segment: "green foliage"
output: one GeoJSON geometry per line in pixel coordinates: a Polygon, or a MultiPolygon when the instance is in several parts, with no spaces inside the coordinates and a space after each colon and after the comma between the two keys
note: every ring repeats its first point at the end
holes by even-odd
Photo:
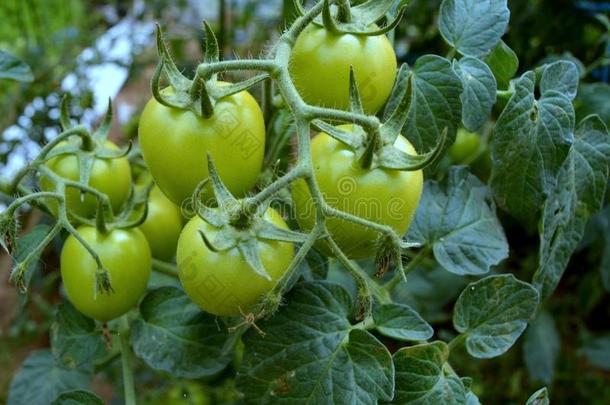
{"type": "MultiPolygon", "coordinates": [[[[115,399],[132,405],[136,398],[151,404],[185,400],[219,403],[413,404],[550,403],[550,398],[571,403],[593,403],[607,397],[610,350],[608,296],[610,289],[610,136],[608,132],[607,85],[587,83],[596,53],[585,49],[586,65],[571,56],[541,55],[535,42],[549,35],[540,23],[540,35],[531,35],[531,52],[517,39],[530,12],[550,7],[547,1],[534,2],[527,10],[519,10],[520,0],[451,0],[409,3],[406,22],[395,31],[398,46],[405,39],[413,51],[427,53],[401,68],[383,114],[364,115],[355,79],[350,85],[350,112],[304,104],[287,71],[292,43],[308,22],[335,29],[355,29],[354,35],[366,35],[359,23],[378,19],[390,9],[387,24],[405,2],[352,1],[352,21],[338,21],[346,2],[318,2],[310,9],[291,2],[283,17],[290,24],[279,42],[259,59],[223,59],[234,38],[221,23],[219,50],[209,24],[204,27],[207,56],[196,69],[176,68],[169,51],[161,48],[164,69],[174,76],[194,70],[195,79],[180,76],[177,108],[183,113],[212,114],[218,98],[262,83],[267,139],[264,169],[257,188],[241,200],[233,199],[211,162],[211,183],[222,211],[222,219],[199,199],[205,180],[194,194],[191,210],[212,225],[230,230],[210,240],[200,231],[196,241],[214,253],[232,248],[262,274],[259,245],[242,246],[255,234],[268,243],[289,240],[297,245],[294,261],[259,305],[235,318],[211,316],[196,306],[176,282],[156,281],[141,299],[137,310],[103,325],[85,317],[69,304],[60,303],[49,331],[51,349],[32,352],[11,382],[8,404],[101,404],[104,400],[88,390],[93,374],[115,385],[115,399]],[[409,232],[403,236],[383,225],[342,211],[327,203],[311,173],[310,129],[325,129],[334,139],[356,147],[373,175],[394,161],[376,149],[389,151],[400,133],[413,143],[421,156],[401,155],[402,161],[419,163],[446,152],[464,127],[482,139],[478,159],[491,155],[488,173],[474,162],[467,166],[450,166],[449,158],[426,167],[424,191],[409,232]],[[315,227],[307,234],[288,221],[292,231],[267,228],[257,220],[270,204],[291,214],[289,186],[296,180],[304,180],[316,203],[315,227]],[[357,224],[377,231],[378,256],[352,261],[335,242],[328,218],[357,224]],[[229,87],[215,86],[216,76],[237,71],[256,71],[229,87]],[[324,237],[332,258],[312,249],[324,237]],[[355,133],[335,128],[337,123],[353,123],[355,133]],[[418,37],[400,36],[406,24],[418,37]],[[515,18],[508,34],[509,4],[515,18]]],[[[19,182],[0,185],[11,201],[0,222],[2,246],[15,256],[23,288],[37,288],[37,258],[63,229],[74,235],[72,222],[88,222],[100,228],[125,226],[131,210],[147,198],[136,191],[119,215],[122,226],[98,209],[95,220],[63,213],[55,227],[39,225],[17,239],[18,215],[26,205],[62,198],[59,181],[59,197],[39,194],[19,182]]],[[[25,66],[0,52],[0,66],[10,66],[10,79],[29,79],[25,66]]],[[[155,261],[154,269],[172,278],[177,275],[175,264],[155,261]]],[[[201,294],[213,293],[216,281],[208,279],[195,286],[201,294]]],[[[257,6],[250,5],[238,19],[249,22],[257,6]]],[[[44,155],[22,174],[36,173],[44,155]]],[[[135,151],[130,159],[144,166],[135,151]]]]}

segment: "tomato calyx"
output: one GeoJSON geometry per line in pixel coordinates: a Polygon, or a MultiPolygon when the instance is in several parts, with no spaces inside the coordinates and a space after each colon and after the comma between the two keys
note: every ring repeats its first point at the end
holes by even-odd
{"type": "MultiPolygon", "coordinates": [[[[349,34],[359,36],[374,36],[383,35],[396,27],[400,21],[404,13],[405,8],[409,1],[405,0],[401,1],[395,9],[394,7],[395,0],[369,0],[355,6],[351,6],[349,0],[324,0],[321,16],[313,20],[313,23],[326,29],[334,34],[338,35],[349,34]],[[386,23],[383,27],[379,28],[375,23],[386,17],[386,23]]],[[[306,15],[300,0],[294,0],[296,10],[301,16],[306,15]]]]}
{"type": "Polygon", "coordinates": [[[201,182],[193,194],[193,199],[197,215],[218,230],[212,237],[200,230],[199,233],[204,243],[209,250],[216,252],[228,250],[236,248],[253,271],[268,280],[272,278],[265,269],[259,253],[259,241],[263,240],[302,243],[307,240],[307,235],[278,227],[263,217],[269,206],[270,200],[266,199],[254,205],[247,204],[247,200],[239,200],[235,198],[221,180],[212,159],[208,153],[208,164],[209,178],[201,182]],[[213,189],[217,207],[211,207],[204,204],[201,196],[204,188],[211,183],[213,189]]]}
{"type": "Polygon", "coordinates": [[[212,29],[205,20],[203,26],[205,37],[203,46],[204,62],[197,70],[195,77],[191,79],[183,75],[177,67],[165,43],[160,26],[158,24],[156,37],[158,53],[160,57],[151,82],[152,93],[155,99],[164,106],[177,109],[188,110],[203,118],[210,118],[214,113],[214,107],[217,101],[224,98],[248,89],[269,77],[268,73],[263,73],[238,83],[230,84],[218,81],[217,74],[210,74],[205,70],[206,64],[219,62],[219,50],[217,40],[212,29]],[[168,80],[170,86],[164,90],[161,84],[161,78],[164,73],[168,80]]]}
{"type": "MultiPolygon", "coordinates": [[[[385,122],[380,123],[378,127],[365,130],[363,127],[353,124],[349,130],[346,126],[338,127],[318,119],[311,121],[314,127],[346,145],[353,150],[357,161],[362,168],[371,169],[381,168],[402,171],[415,171],[420,170],[434,163],[442,154],[449,129],[444,129],[439,140],[433,150],[420,155],[412,155],[398,149],[395,144],[407,120],[412,94],[408,65],[403,65],[400,70],[385,113],[385,122]]],[[[350,69],[350,103],[352,113],[363,114],[363,109],[353,69],[350,69]]]]}

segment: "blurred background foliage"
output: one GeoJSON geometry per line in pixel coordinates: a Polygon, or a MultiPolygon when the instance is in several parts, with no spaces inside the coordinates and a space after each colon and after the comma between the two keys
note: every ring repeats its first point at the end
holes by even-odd
{"type": "MultiPolygon", "coordinates": [[[[201,19],[210,19],[219,38],[224,58],[259,56],[294,15],[292,0],[177,0],[100,1],[96,0],[1,0],[0,11],[0,49],[16,55],[31,67],[35,80],[31,83],[0,80],[0,174],[6,175],[35,154],[38,147],[58,132],[59,100],[66,91],[77,95],[71,112],[74,118],[95,124],[105,103],[99,92],[114,99],[116,122],[111,137],[121,143],[136,136],[139,112],[150,95],[148,84],[156,62],[153,21],[160,22],[181,69],[191,74],[201,57],[201,19]]],[[[547,310],[546,323],[532,328],[509,353],[497,359],[476,361],[463,355],[455,365],[460,374],[474,377],[474,390],[484,403],[522,403],[540,385],[549,385],[553,403],[608,403],[610,396],[610,295],[604,289],[599,270],[605,251],[610,252],[610,210],[595,217],[579,254],[573,260],[547,310]],[[537,340],[551,346],[557,339],[561,344],[552,380],[536,371],[537,359],[530,343],[537,340]]],[[[583,81],[576,104],[580,117],[596,112],[610,125],[610,87],[608,83],[610,59],[610,3],[599,1],[549,0],[510,0],[511,24],[503,40],[519,55],[521,73],[551,59],[568,58],[580,64],[583,81]]],[[[46,254],[33,286],[31,300],[21,303],[14,288],[7,283],[11,260],[5,256],[0,256],[0,403],[4,402],[10,379],[30,350],[48,345],[46,339],[54,304],[58,300],[57,249],[46,254]]],[[[172,381],[141,367],[137,376],[144,403],[183,404],[235,403],[236,398],[229,371],[208,381],[172,381]]],[[[466,281],[424,263],[401,293],[442,334],[451,333],[450,315],[452,304],[466,281]]],[[[435,27],[440,0],[413,0],[394,37],[399,60],[412,63],[422,54],[448,52],[435,27]]],[[[511,260],[503,265],[522,279],[530,279],[537,257],[538,240],[507,220],[503,221],[511,243],[511,260]]],[[[120,371],[111,367],[93,389],[112,402],[120,371]]],[[[33,212],[26,222],[33,225],[41,219],[33,212]]]]}

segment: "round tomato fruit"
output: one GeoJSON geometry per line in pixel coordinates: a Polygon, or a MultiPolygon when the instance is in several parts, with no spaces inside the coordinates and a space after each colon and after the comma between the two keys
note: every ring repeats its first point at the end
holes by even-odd
{"type": "MultiPolygon", "coordinates": [[[[378,223],[390,226],[400,235],[406,233],[416,211],[423,189],[423,174],[421,170],[413,171],[401,171],[382,168],[363,168],[359,163],[353,149],[322,132],[312,139],[311,149],[315,176],[320,189],[327,203],[338,210],[378,223]]],[[[330,235],[349,258],[361,258],[375,256],[377,248],[378,232],[355,223],[336,218],[329,218],[326,223],[330,235]]],[[[311,230],[315,224],[316,214],[314,203],[305,180],[299,180],[292,184],[292,195],[296,212],[296,219],[303,230],[311,230]]],[[[394,145],[399,150],[414,155],[416,151],[406,138],[398,136],[394,145]]],[[[331,256],[331,250],[326,242],[320,241],[315,246],[324,254],[331,256]]],[[[338,127],[349,131],[352,127],[348,124],[338,127]]]]}
{"type": "Polygon", "coordinates": [[[449,155],[454,163],[461,164],[468,164],[478,157],[481,147],[481,139],[478,134],[470,132],[463,128],[460,128],[457,132],[456,139],[453,145],[449,149],[449,155]]]}
{"type": "Polygon", "coordinates": [[[81,226],[77,230],[80,235],[94,250],[99,256],[104,268],[108,271],[111,284],[114,291],[109,294],[95,293],[97,263],[81,243],[72,235],[67,238],[62,250],[60,260],[61,275],[68,298],[79,311],[89,317],[104,322],[111,320],[124,314],[136,304],[145,291],[151,271],[151,252],[145,237],[139,229],[113,230],[106,233],[100,233],[96,228],[88,226],[81,226]]]}
{"type": "MultiPolygon", "coordinates": [[[[131,170],[127,156],[115,158],[95,158],[92,167],[88,185],[92,188],[107,195],[114,212],[117,213],[128,198],[131,185],[131,170]]],[[[81,198],[81,190],[71,187],[66,187],[65,195],[67,209],[83,217],[93,217],[97,209],[97,197],[87,192],[81,198]]],[[[65,179],[78,181],[80,177],[78,158],[74,155],[66,154],[49,159],[45,164],[51,170],[65,179]]],[[[41,191],[54,191],[54,184],[47,176],[41,176],[40,183],[41,191]]],[[[120,150],[112,141],[105,141],[104,145],[107,149],[120,150]]],[[[53,212],[57,213],[57,204],[54,200],[49,204],[53,212]]],[[[60,142],[55,148],[65,146],[65,142],[60,142]]]]}
{"type": "Polygon", "coordinates": [[[349,107],[349,89],[350,65],[353,68],[364,110],[367,114],[375,114],[384,104],[392,91],[397,69],[397,59],[391,43],[385,35],[373,36],[358,36],[350,34],[335,35],[324,28],[312,24],[300,34],[294,46],[289,65],[289,72],[299,93],[308,104],[345,110],[349,107]]]}
{"type": "Polygon", "coordinates": [[[149,244],[153,257],[165,261],[169,261],[174,258],[178,240],[182,227],[182,216],[180,208],[172,202],[155,186],[151,191],[149,198],[147,218],[139,227],[145,236],[149,244]]]}
{"type": "MultiPolygon", "coordinates": [[[[208,119],[199,116],[188,110],[172,108],[162,105],[153,97],[147,104],[141,116],[139,127],[139,139],[144,159],[157,185],[169,199],[179,206],[191,195],[198,184],[208,176],[207,163],[207,153],[211,154],[221,178],[232,193],[237,196],[243,196],[254,186],[262,167],[265,145],[265,130],[263,114],[255,99],[246,90],[218,100],[214,107],[214,114],[208,119]]],[[[207,199],[212,197],[211,189],[203,197],[207,199]]],[[[172,92],[172,88],[166,88],[162,92],[172,92]]]]}
{"type": "MultiPolygon", "coordinates": [[[[220,230],[197,216],[189,221],[183,230],[178,243],[177,260],[180,280],[186,292],[193,301],[206,312],[221,316],[233,316],[240,315],[240,310],[246,313],[256,305],[261,296],[270,291],[287,269],[294,255],[293,243],[258,239],[259,254],[264,268],[271,277],[271,281],[257,274],[248,264],[237,247],[217,252],[211,251],[205,244],[199,232],[203,232],[209,240],[213,241],[220,230]]],[[[277,211],[269,207],[263,218],[280,228],[289,229],[277,211]]]]}

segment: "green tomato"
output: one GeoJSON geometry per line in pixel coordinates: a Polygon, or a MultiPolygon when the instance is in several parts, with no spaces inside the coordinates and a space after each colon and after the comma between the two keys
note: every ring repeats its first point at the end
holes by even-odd
{"type": "MultiPolygon", "coordinates": [[[[221,316],[235,316],[240,314],[240,310],[246,313],[256,305],[261,296],[270,291],[287,269],[294,255],[294,247],[292,243],[259,239],[258,244],[261,261],[271,280],[266,279],[258,274],[250,267],[236,247],[227,250],[215,252],[208,249],[199,233],[200,229],[212,242],[220,230],[196,216],[186,224],[178,241],[177,260],[180,281],[189,297],[206,312],[221,316]]],[[[280,228],[289,229],[278,212],[270,207],[265,213],[264,218],[280,228]]]]}
{"type": "MultiPolygon", "coordinates": [[[[139,139],[144,159],[157,185],[169,199],[179,206],[190,197],[198,184],[208,176],[207,165],[207,153],[211,154],[221,178],[232,193],[237,196],[243,196],[254,186],[261,170],[265,147],[265,130],[263,114],[255,99],[246,90],[234,95],[218,100],[214,107],[214,115],[208,119],[197,116],[192,111],[170,108],[163,105],[153,98],[147,104],[141,116],[139,128],[139,139]]],[[[210,189],[204,196],[207,200],[213,196],[210,189]]],[[[173,92],[169,87],[163,92],[173,92]]]]}
{"type": "Polygon", "coordinates": [[[449,148],[449,155],[454,163],[461,164],[466,164],[471,163],[472,159],[476,158],[480,150],[481,144],[481,140],[479,135],[475,133],[472,133],[461,127],[457,132],[455,143],[449,148]]]}
{"type": "MultiPolygon", "coordinates": [[[[131,170],[127,156],[118,158],[108,159],[95,158],[92,168],[88,185],[98,191],[107,195],[110,201],[113,211],[117,214],[128,197],[131,185],[131,170]]],[[[97,209],[97,198],[89,193],[85,193],[84,198],[81,198],[81,190],[71,187],[66,187],[65,195],[67,209],[83,217],[93,217],[97,209]]],[[[78,159],[73,155],[62,155],[51,159],[45,163],[48,168],[65,179],[78,181],[80,177],[78,159]]],[[[42,191],[54,191],[54,184],[48,177],[42,176],[40,180],[40,186],[42,191]]],[[[105,147],[114,150],[120,150],[113,142],[105,141],[105,147]]],[[[49,205],[56,216],[58,208],[56,201],[51,201],[49,205]]],[[[55,148],[66,146],[65,142],[60,142],[55,148]]]]}
{"type": "MultiPolygon", "coordinates": [[[[327,203],[340,210],[365,219],[390,226],[400,235],[405,234],[413,218],[423,190],[423,174],[421,170],[413,171],[401,171],[379,168],[365,169],[360,166],[353,150],[344,144],[322,132],[313,138],[311,146],[314,173],[320,189],[327,203]]],[[[378,233],[361,225],[335,218],[328,218],[327,223],[328,231],[341,249],[351,258],[361,258],[375,256],[377,248],[378,233]]],[[[312,197],[305,181],[299,180],[292,184],[292,194],[298,223],[303,230],[311,230],[315,224],[316,214],[312,197]]],[[[399,135],[394,145],[399,150],[412,154],[417,154],[407,139],[399,135]]],[[[331,251],[326,242],[317,242],[316,247],[323,253],[330,256],[331,251]]],[[[348,124],[338,127],[349,131],[352,127],[348,124]]]]}
{"type": "Polygon", "coordinates": [[[197,383],[187,382],[189,383],[183,383],[177,386],[172,387],[167,393],[164,398],[163,405],[207,405],[211,403],[210,399],[203,386],[197,383]]]}
{"type": "Polygon", "coordinates": [[[139,227],[145,236],[149,244],[153,257],[165,261],[169,261],[173,259],[176,253],[177,242],[182,228],[182,214],[180,208],[173,203],[163,194],[159,188],[155,186],[151,191],[148,203],[148,211],[146,220],[139,227]]]}
{"type": "Polygon", "coordinates": [[[117,229],[101,234],[96,228],[89,226],[81,226],[77,230],[80,235],[94,250],[98,254],[103,265],[108,272],[114,292],[110,294],[95,293],[97,264],[82,244],[72,235],[67,238],[62,250],[60,260],[61,275],[68,298],[79,311],[89,317],[104,322],[111,320],[124,314],[135,305],[146,290],[151,271],[151,256],[150,249],[144,235],[139,229],[135,228],[124,230],[117,229]]]}
{"type": "Polygon", "coordinates": [[[312,24],[299,35],[292,52],[289,67],[290,74],[300,94],[307,103],[320,106],[345,110],[349,108],[349,86],[350,66],[353,67],[364,109],[367,114],[374,114],[384,105],[391,92],[395,79],[397,67],[396,55],[390,42],[385,35],[360,37],[349,34],[336,35],[323,28],[312,24]]]}

